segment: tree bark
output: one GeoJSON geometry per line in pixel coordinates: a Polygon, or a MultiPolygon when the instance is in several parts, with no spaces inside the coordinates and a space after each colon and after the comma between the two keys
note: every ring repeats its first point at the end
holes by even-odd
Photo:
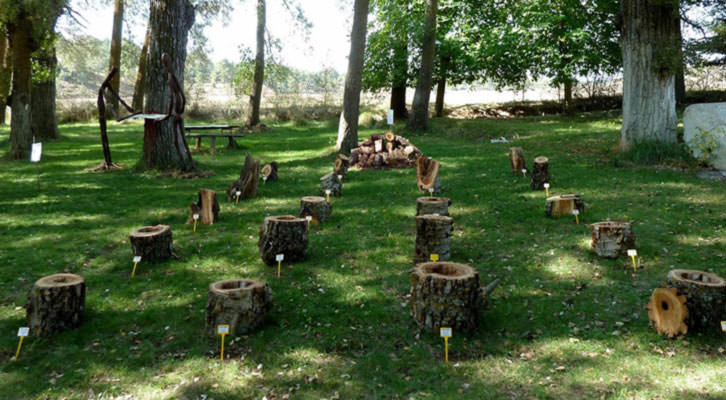
{"type": "Polygon", "coordinates": [[[440,75],[438,80],[436,97],[435,108],[435,116],[439,118],[444,116],[444,112],[445,104],[444,100],[446,85],[446,80],[448,71],[449,57],[442,57],[440,61],[440,75]]]}
{"type": "Polygon", "coordinates": [[[51,49],[43,49],[40,54],[33,58],[35,63],[44,70],[44,75],[49,74],[42,80],[33,82],[31,93],[31,130],[38,141],[59,138],[56,109],[56,75],[57,61],[55,47],[51,49]]]}
{"type": "Polygon", "coordinates": [[[408,77],[408,52],[407,45],[406,30],[402,29],[399,32],[400,36],[400,40],[394,48],[393,71],[393,77],[390,104],[390,108],[394,111],[394,120],[400,120],[408,117],[408,112],[406,106],[406,93],[408,77]]]}
{"type": "Polygon", "coordinates": [[[250,113],[246,124],[249,128],[260,123],[260,110],[262,90],[264,81],[264,39],[266,20],[265,0],[257,0],[257,20],[256,43],[256,55],[252,89],[250,95],[250,113]]]}
{"type": "Polygon", "coordinates": [[[78,275],[66,273],[60,273],[41,278],[35,283],[33,288],[28,294],[28,302],[26,306],[26,319],[31,333],[37,336],[49,336],[63,331],[77,328],[82,321],[82,315],[85,307],[86,287],[84,278],[78,275]]]}
{"type": "Polygon", "coordinates": [[[173,243],[172,232],[169,226],[165,225],[156,225],[154,226],[147,226],[134,230],[129,236],[129,241],[132,248],[132,252],[134,256],[140,256],[142,262],[155,262],[167,260],[173,256],[173,243]]]}
{"type": "Polygon", "coordinates": [[[313,220],[319,223],[328,220],[333,211],[330,203],[328,203],[324,197],[316,196],[305,196],[301,198],[300,205],[300,210],[299,214],[300,218],[304,218],[307,216],[311,216],[313,220]]]}
{"type": "Polygon", "coordinates": [[[220,209],[216,194],[213,190],[207,189],[201,189],[198,193],[198,199],[196,203],[191,203],[190,208],[190,215],[186,223],[193,223],[193,215],[198,214],[200,223],[208,225],[218,222],[220,209]]]}
{"type": "Polygon", "coordinates": [[[412,105],[412,111],[409,115],[407,129],[416,130],[423,130],[427,129],[430,93],[432,85],[432,80],[435,52],[436,28],[438,0],[427,0],[426,12],[423,41],[421,67],[412,105]]]}
{"type": "Polygon", "coordinates": [[[251,198],[257,196],[259,177],[260,166],[261,160],[258,158],[256,162],[253,157],[248,153],[246,155],[244,164],[240,173],[240,177],[229,185],[226,191],[227,197],[229,201],[237,201],[236,191],[240,192],[239,199],[251,198]]]}
{"type": "Polygon", "coordinates": [[[574,194],[564,194],[562,195],[552,196],[546,199],[545,210],[545,214],[549,217],[559,218],[559,217],[571,215],[573,210],[577,209],[580,215],[584,214],[585,205],[580,195],[574,194]]]}
{"type": "Polygon", "coordinates": [[[671,144],[677,142],[677,121],[675,97],[675,74],[680,56],[680,44],[676,38],[680,21],[677,2],[673,1],[632,0],[622,0],[621,8],[623,18],[622,33],[623,77],[623,119],[621,131],[620,150],[627,150],[641,142],[654,142],[660,144],[671,144]]]}
{"type": "MultiPolygon", "coordinates": [[[[120,93],[119,89],[121,72],[120,63],[122,44],[122,31],[124,8],[124,0],[114,0],[114,7],[113,22],[110,49],[110,54],[109,69],[116,67],[119,71],[110,82],[111,86],[116,93],[120,93]]],[[[112,98],[111,105],[114,111],[118,113],[119,107],[119,102],[117,98],[112,98]]],[[[137,108],[141,109],[142,107],[137,108]]]]}
{"type": "Polygon", "coordinates": [[[28,157],[30,148],[32,142],[30,101],[31,93],[31,54],[33,50],[30,36],[31,22],[27,15],[23,14],[13,24],[7,25],[12,54],[13,63],[12,68],[13,69],[11,103],[11,110],[12,114],[11,121],[10,144],[10,156],[14,159],[24,159],[28,157]]]}
{"type": "Polygon", "coordinates": [[[512,170],[512,174],[517,174],[522,173],[523,170],[527,170],[525,160],[523,153],[523,149],[520,147],[511,147],[509,154],[510,163],[512,170]]]}
{"type": "Polygon", "coordinates": [[[132,101],[132,108],[136,110],[142,110],[144,107],[144,96],[145,92],[144,87],[146,66],[148,54],[148,50],[150,38],[150,27],[147,27],[144,43],[141,50],[138,69],[134,87],[134,91],[132,101]]]}
{"type": "Polygon", "coordinates": [[[351,37],[351,46],[344,90],[343,109],[340,117],[336,147],[339,152],[346,155],[350,154],[350,150],[357,146],[358,138],[358,121],[363,67],[369,5],[369,0],[355,0],[354,7],[354,16],[351,37]]]}
{"type": "Polygon", "coordinates": [[[688,314],[685,320],[688,330],[693,332],[706,331],[717,332],[721,330],[720,324],[726,317],[726,281],[716,274],[695,270],[676,269],[668,272],[666,280],[668,288],[676,288],[678,294],[686,297],[685,304],[688,310],[688,314]]]}
{"type": "Polygon", "coordinates": [[[446,197],[417,197],[417,207],[416,216],[431,214],[438,214],[444,216],[449,216],[448,208],[451,204],[451,199],[446,197]]]}
{"type": "Polygon", "coordinates": [[[430,260],[431,254],[438,254],[440,261],[450,260],[451,237],[453,230],[453,219],[447,216],[431,214],[415,216],[416,224],[416,235],[415,248],[413,258],[414,263],[426,262],[430,260]]]}
{"type": "Polygon", "coordinates": [[[4,35],[0,35],[0,125],[4,125],[6,121],[6,111],[11,80],[12,72],[12,66],[11,49],[9,48],[9,44],[7,36],[3,34],[4,35]]]}
{"type": "Polygon", "coordinates": [[[549,167],[549,161],[547,157],[541,156],[537,156],[534,160],[530,186],[532,190],[544,190],[544,184],[550,182],[549,167]]]}
{"type": "Polygon", "coordinates": [[[678,61],[677,69],[675,77],[675,99],[677,104],[684,104],[686,101],[685,72],[685,64],[683,56],[683,42],[680,19],[677,25],[677,39],[679,46],[680,55],[678,61]]]}
{"type": "Polygon", "coordinates": [[[564,99],[563,110],[565,113],[569,113],[572,111],[573,101],[573,81],[571,78],[567,78],[564,83],[564,99]]]}
{"type": "Polygon", "coordinates": [[[342,184],[334,172],[331,172],[320,178],[320,191],[321,195],[325,196],[325,191],[330,189],[330,195],[337,197],[341,196],[342,184]]]}
{"type": "MultiPolygon", "coordinates": [[[[150,37],[145,75],[146,100],[144,110],[148,114],[162,113],[172,106],[171,102],[176,103],[174,113],[183,115],[184,99],[182,91],[181,98],[171,91],[169,82],[171,78],[165,69],[162,60],[162,54],[166,53],[170,57],[173,74],[178,82],[179,90],[183,88],[186,54],[187,34],[194,22],[194,9],[189,0],[168,1],[160,0],[151,0],[149,24],[150,24],[150,37]]],[[[194,166],[190,154],[186,149],[183,129],[179,129],[177,125],[178,118],[184,118],[180,115],[161,121],[145,120],[142,166],[148,169],[168,169],[193,170],[194,166]]]]}
{"type": "Polygon", "coordinates": [[[306,255],[308,242],[308,235],[307,220],[290,215],[285,215],[283,216],[273,216],[265,217],[259,239],[258,246],[263,262],[268,265],[274,265],[276,262],[276,255],[280,254],[284,254],[284,261],[288,262],[304,260],[306,255]]]}
{"type": "Polygon", "coordinates": [[[631,222],[607,221],[591,224],[591,238],[592,236],[591,247],[599,257],[614,258],[627,254],[627,249],[633,249],[636,241],[636,237],[632,229],[631,222]]]}
{"type": "Polygon", "coordinates": [[[440,163],[432,158],[421,155],[416,159],[417,179],[417,187],[423,192],[427,192],[432,188],[434,193],[438,193],[440,189],[440,182],[439,177],[440,163]]]}
{"type": "Polygon", "coordinates": [[[266,282],[236,278],[210,283],[206,306],[206,334],[213,337],[217,337],[217,326],[223,324],[229,325],[229,335],[245,334],[252,331],[262,323],[267,312],[273,308],[273,299],[272,290],[266,282]]]}
{"type": "Polygon", "coordinates": [[[278,164],[274,161],[264,165],[261,170],[261,175],[264,180],[269,181],[278,181],[278,164]]]}

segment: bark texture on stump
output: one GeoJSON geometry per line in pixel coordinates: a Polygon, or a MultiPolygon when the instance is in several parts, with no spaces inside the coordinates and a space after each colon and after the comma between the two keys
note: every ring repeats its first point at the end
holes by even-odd
{"type": "Polygon", "coordinates": [[[301,207],[299,215],[302,219],[310,215],[315,222],[323,222],[329,219],[329,218],[332,213],[332,208],[330,203],[328,203],[324,197],[314,196],[306,196],[301,198],[300,205],[301,207]]]}
{"type": "Polygon", "coordinates": [[[523,169],[526,170],[526,165],[522,147],[511,147],[509,153],[509,157],[513,175],[521,173],[523,169]]]}
{"type": "Polygon", "coordinates": [[[275,258],[277,254],[284,254],[284,262],[290,262],[304,259],[306,255],[308,240],[307,220],[290,215],[283,216],[271,216],[265,217],[262,228],[259,235],[258,245],[261,257],[264,263],[268,265],[274,265],[276,262],[275,258]]]}
{"type": "Polygon", "coordinates": [[[220,209],[216,194],[213,190],[207,189],[201,189],[198,193],[198,199],[196,203],[191,203],[190,208],[190,215],[186,223],[193,223],[193,214],[199,214],[199,222],[208,225],[218,222],[219,213],[220,209]]]}
{"type": "Polygon", "coordinates": [[[265,177],[267,181],[278,181],[278,164],[274,161],[264,165],[261,170],[261,174],[264,179],[265,177]]]}
{"type": "Polygon", "coordinates": [[[334,172],[331,172],[320,178],[321,194],[325,196],[325,192],[328,188],[331,191],[329,195],[337,197],[341,196],[342,184],[334,172]]]}
{"type": "Polygon", "coordinates": [[[444,216],[449,216],[448,208],[451,204],[451,199],[444,197],[418,197],[417,200],[417,207],[416,216],[424,215],[429,214],[438,214],[444,216]]]}
{"type": "Polygon", "coordinates": [[[534,160],[533,168],[531,178],[531,182],[530,186],[532,190],[544,190],[544,183],[550,183],[549,167],[549,163],[548,158],[543,156],[538,156],[534,160]]]}
{"type": "Polygon", "coordinates": [[[593,249],[600,257],[615,258],[627,254],[627,250],[635,248],[636,237],[633,232],[631,223],[627,222],[613,221],[604,221],[591,224],[591,234],[592,240],[591,245],[593,249]]]}
{"type": "Polygon", "coordinates": [[[247,152],[243,167],[240,173],[240,178],[239,178],[230,184],[226,191],[227,197],[229,201],[235,201],[237,191],[241,191],[240,199],[255,197],[257,194],[259,178],[260,165],[261,161],[258,157],[256,162],[251,155],[247,152]]]}
{"type": "Polygon", "coordinates": [[[451,217],[434,214],[422,215],[416,217],[416,236],[415,249],[413,259],[414,263],[426,262],[430,260],[430,254],[438,254],[439,260],[445,261],[450,259],[451,236],[453,229],[453,220],[451,217]]]}
{"type": "Polygon", "coordinates": [[[129,239],[132,249],[133,256],[141,256],[141,262],[157,262],[166,260],[170,258],[174,255],[173,250],[173,245],[172,232],[169,226],[165,225],[157,225],[143,227],[135,230],[129,235],[129,239]]]}
{"type": "Polygon", "coordinates": [[[339,153],[334,163],[333,173],[337,175],[341,175],[344,178],[350,165],[350,158],[347,156],[339,153]]]}
{"type": "Polygon", "coordinates": [[[41,278],[34,285],[32,289],[28,294],[28,302],[26,306],[26,319],[31,333],[37,336],[47,336],[67,330],[74,329],[80,325],[85,305],[86,287],[84,278],[78,275],[66,273],[60,273],[41,278]]]}
{"type": "Polygon", "coordinates": [[[697,270],[676,269],[670,271],[667,275],[667,287],[676,289],[678,294],[686,297],[686,305],[688,309],[688,314],[685,322],[690,331],[720,331],[720,321],[726,320],[726,280],[715,274],[697,270]]]}
{"type": "Polygon", "coordinates": [[[687,306],[685,305],[686,297],[682,295],[678,295],[676,288],[656,288],[653,293],[647,307],[649,310],[648,315],[655,328],[659,334],[666,335],[671,338],[679,334],[684,334],[688,331],[688,327],[685,322],[689,312],[687,306]]]}
{"type": "Polygon", "coordinates": [[[455,331],[471,332],[478,326],[478,309],[482,302],[482,297],[480,292],[478,271],[468,265],[449,262],[429,262],[418,264],[410,273],[411,315],[421,329],[437,334],[440,327],[451,327],[455,331]]]}
{"type": "Polygon", "coordinates": [[[237,278],[214,282],[209,287],[206,308],[206,335],[216,337],[218,324],[228,324],[230,328],[229,335],[235,335],[249,333],[262,323],[266,314],[273,306],[273,298],[272,291],[267,283],[255,280],[237,278]]]}
{"type": "Polygon", "coordinates": [[[585,205],[580,195],[574,194],[565,194],[561,195],[553,196],[546,199],[545,212],[548,217],[558,218],[564,216],[572,215],[573,209],[578,209],[580,214],[583,214],[585,209],[585,205]]]}
{"type": "Polygon", "coordinates": [[[438,193],[440,189],[439,175],[440,163],[436,161],[432,158],[421,155],[416,159],[417,179],[417,184],[420,191],[427,192],[430,188],[434,188],[434,193],[438,193]]]}

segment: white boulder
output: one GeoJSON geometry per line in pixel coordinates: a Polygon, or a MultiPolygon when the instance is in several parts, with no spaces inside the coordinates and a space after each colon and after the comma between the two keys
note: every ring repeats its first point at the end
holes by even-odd
{"type": "Polygon", "coordinates": [[[696,104],[688,106],[685,110],[683,118],[684,122],[684,140],[696,158],[706,161],[715,168],[721,170],[726,170],[726,102],[712,103],[696,104]]]}

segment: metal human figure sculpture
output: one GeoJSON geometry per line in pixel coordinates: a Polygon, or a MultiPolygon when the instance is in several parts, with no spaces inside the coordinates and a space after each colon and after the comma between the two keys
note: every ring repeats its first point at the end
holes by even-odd
{"type": "Polygon", "coordinates": [[[168,85],[170,90],[169,95],[169,103],[166,116],[155,120],[159,122],[172,118],[174,137],[174,144],[181,163],[186,171],[184,160],[185,158],[181,151],[184,151],[189,161],[190,169],[192,170],[196,169],[188,144],[185,138],[184,121],[184,112],[186,100],[177,78],[174,74],[172,69],[171,58],[167,53],[162,53],[162,63],[168,75],[168,85]],[[183,149],[180,147],[179,140],[180,136],[183,145],[183,149]]]}
{"type": "MultiPolygon", "coordinates": [[[[122,167],[112,161],[107,133],[106,114],[106,104],[105,99],[107,92],[119,100],[122,105],[133,115],[140,113],[135,110],[125,102],[113,88],[111,85],[111,80],[118,71],[118,67],[113,67],[106,78],[103,82],[98,91],[97,108],[98,106],[98,114],[104,157],[104,162],[95,168],[94,169],[95,171],[121,169],[122,167]]],[[[126,118],[117,118],[118,122],[126,118]]]]}

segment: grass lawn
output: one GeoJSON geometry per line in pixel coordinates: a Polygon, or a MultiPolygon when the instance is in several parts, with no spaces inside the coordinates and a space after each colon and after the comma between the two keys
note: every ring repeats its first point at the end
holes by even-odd
{"type": "MultiPolygon", "coordinates": [[[[726,343],[719,333],[666,340],[649,329],[646,304],[653,288],[662,285],[670,268],[705,269],[726,276],[726,185],[696,179],[694,171],[671,167],[613,167],[612,157],[620,126],[616,116],[600,114],[571,117],[544,117],[503,120],[435,120],[429,133],[406,136],[424,152],[442,162],[443,195],[451,198],[455,226],[451,259],[475,266],[484,284],[499,276],[503,281],[482,313],[479,329],[471,336],[455,333],[450,343],[450,364],[443,363],[443,340],[433,335],[418,332],[410,315],[407,297],[415,231],[416,170],[350,171],[330,221],[311,230],[307,261],[284,266],[280,280],[260,259],[255,241],[265,215],[297,214],[300,196],[317,194],[318,179],[333,167],[335,129],[326,124],[297,127],[276,124],[270,131],[239,140],[254,155],[280,164],[280,182],[261,185],[258,197],[238,204],[222,202],[219,224],[200,226],[196,233],[184,223],[199,188],[212,188],[224,199],[223,189],[238,176],[246,151],[194,152],[197,163],[216,174],[208,178],[183,180],[132,170],[141,155],[141,124],[109,125],[112,156],[128,168],[108,173],[83,172],[103,160],[97,124],[62,125],[62,140],[45,143],[38,190],[35,164],[0,160],[0,399],[112,398],[167,399],[395,399],[612,398],[676,399],[726,398],[726,343]],[[264,325],[252,335],[228,338],[229,361],[218,361],[218,341],[203,337],[207,287],[211,282],[236,276],[266,280],[273,287],[275,305],[264,325]],[[47,339],[27,338],[18,361],[10,362],[17,345],[17,327],[24,326],[26,293],[41,276],[64,271],[83,275],[88,286],[83,326],[47,339]],[[579,226],[570,218],[557,220],[544,218],[544,193],[529,190],[528,179],[511,174],[507,155],[510,144],[489,144],[489,135],[514,138],[511,144],[523,147],[529,167],[537,154],[549,156],[553,194],[580,193],[588,207],[579,226]],[[632,220],[644,268],[633,274],[629,259],[602,260],[589,250],[589,223],[607,219],[632,220]],[[159,223],[171,225],[178,259],[157,265],[141,263],[132,281],[129,233],[137,227],[159,223]]],[[[8,149],[8,128],[0,129],[0,148],[8,149]]],[[[361,139],[375,131],[363,130],[361,139]]]]}

